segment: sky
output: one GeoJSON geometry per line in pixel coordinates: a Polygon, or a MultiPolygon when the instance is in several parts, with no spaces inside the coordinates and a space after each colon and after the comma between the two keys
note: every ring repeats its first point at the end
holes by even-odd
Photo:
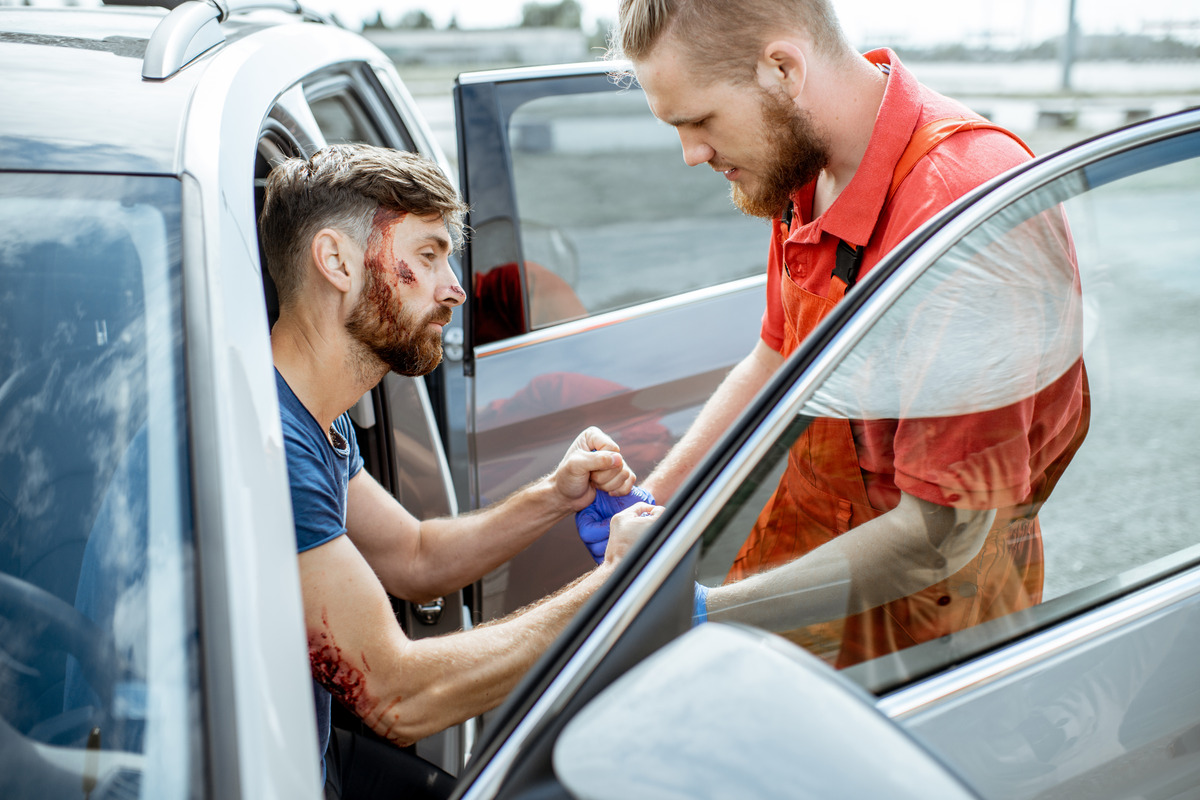
{"type": "MultiPolygon", "coordinates": [[[[986,41],[999,47],[1036,44],[1063,33],[1071,0],[832,0],[851,42],[861,48],[891,45],[917,45],[956,42],[976,44],[986,41]]],[[[385,22],[395,23],[408,11],[420,9],[429,14],[440,29],[455,16],[461,28],[505,28],[519,23],[526,0],[301,0],[303,5],[336,16],[346,27],[357,28],[382,12],[385,22]]],[[[1084,34],[1143,33],[1161,36],[1168,32],[1185,42],[1200,43],[1200,2],[1196,0],[1075,0],[1077,21],[1084,34]]],[[[583,8],[585,32],[591,33],[599,20],[614,20],[619,0],[578,0],[583,8]]],[[[33,0],[38,5],[98,5],[102,0],[33,0]]],[[[13,5],[26,0],[0,0],[0,5],[13,5]]],[[[537,0],[547,4],[558,0],[537,0]]]]}
{"type": "MultiPolygon", "coordinates": [[[[977,42],[990,35],[995,43],[1035,43],[1060,34],[1066,25],[1069,0],[864,0],[833,0],[845,30],[855,45],[912,44],[961,41],[977,42]]],[[[462,28],[506,27],[519,23],[524,0],[306,0],[306,5],[337,14],[343,23],[353,27],[373,18],[382,10],[385,21],[396,21],[407,11],[420,8],[430,15],[438,27],[444,27],[454,15],[462,28]]],[[[1144,32],[1162,34],[1161,23],[1190,23],[1193,27],[1176,35],[1190,42],[1200,38],[1200,3],[1194,0],[1075,0],[1077,20],[1083,33],[1144,32]]],[[[592,31],[598,19],[614,19],[618,0],[582,0],[585,30],[592,31]]]]}

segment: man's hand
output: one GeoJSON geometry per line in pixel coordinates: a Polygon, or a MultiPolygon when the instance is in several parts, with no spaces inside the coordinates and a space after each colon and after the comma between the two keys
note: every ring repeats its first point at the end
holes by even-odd
{"type": "Polygon", "coordinates": [[[578,511],[589,505],[595,497],[595,489],[600,489],[617,496],[628,494],[636,482],[636,476],[620,456],[618,444],[596,427],[589,427],[580,434],[568,449],[562,460],[550,478],[551,484],[572,511],[578,511]]]}
{"type": "Polygon", "coordinates": [[[662,515],[664,508],[639,502],[613,516],[611,520],[610,534],[605,552],[604,562],[614,566],[646,532],[653,523],[662,515]]]}
{"type": "Polygon", "coordinates": [[[578,534],[598,565],[603,561],[610,533],[610,521],[615,514],[639,502],[653,506],[655,502],[652,494],[635,485],[627,495],[615,497],[603,490],[596,490],[595,497],[591,504],[576,513],[575,518],[578,534]]]}

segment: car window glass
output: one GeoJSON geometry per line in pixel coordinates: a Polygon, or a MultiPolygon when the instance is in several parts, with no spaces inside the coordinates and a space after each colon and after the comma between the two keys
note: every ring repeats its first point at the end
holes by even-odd
{"type": "Polygon", "coordinates": [[[682,160],[679,140],[673,129],[653,118],[640,89],[540,97],[520,105],[509,119],[508,136],[524,260],[522,271],[515,264],[496,265],[483,277],[486,284],[523,282],[532,330],[762,273],[765,260],[765,226],[735,210],[721,184],[722,179],[706,168],[688,168],[682,160]]]}
{"type": "Polygon", "coordinates": [[[357,98],[346,90],[338,93],[310,100],[309,104],[313,114],[328,144],[363,143],[383,145],[383,138],[357,98]]]}
{"type": "Polygon", "coordinates": [[[0,185],[0,615],[0,745],[23,765],[0,773],[0,795],[10,798],[85,797],[190,797],[202,771],[196,761],[199,697],[183,366],[180,294],[180,185],[175,179],[107,176],[9,176],[0,185]]]}
{"type": "Polygon", "coordinates": [[[763,626],[799,643],[874,691],[883,691],[1124,593],[1200,558],[1192,511],[1200,500],[1200,425],[1193,408],[1200,378],[1200,231],[1192,219],[1200,201],[1200,136],[1193,135],[1140,148],[1067,175],[1010,205],[967,234],[914,281],[805,400],[800,412],[704,534],[698,581],[709,588],[709,617],[763,626]]]}

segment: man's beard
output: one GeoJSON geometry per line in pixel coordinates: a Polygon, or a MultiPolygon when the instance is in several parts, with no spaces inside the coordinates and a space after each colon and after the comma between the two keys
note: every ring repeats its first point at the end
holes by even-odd
{"type": "Polygon", "coordinates": [[[443,354],[441,335],[437,330],[429,327],[429,323],[448,323],[452,316],[451,308],[439,306],[419,321],[415,321],[406,313],[385,284],[372,272],[368,271],[367,286],[347,321],[346,327],[351,336],[362,347],[356,355],[365,370],[370,365],[386,367],[397,374],[414,377],[428,374],[440,364],[443,354]]]}
{"type": "Polygon", "coordinates": [[[746,192],[738,182],[731,186],[731,196],[735,206],[745,214],[769,219],[781,215],[794,191],[816,179],[829,161],[828,144],[817,132],[810,112],[797,110],[790,101],[769,91],[762,91],[763,128],[770,162],[766,168],[760,185],[746,192]]]}

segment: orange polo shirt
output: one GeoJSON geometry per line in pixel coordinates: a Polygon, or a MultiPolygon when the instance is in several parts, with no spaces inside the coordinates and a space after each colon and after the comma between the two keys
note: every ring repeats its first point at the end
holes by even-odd
{"type": "MultiPolygon", "coordinates": [[[[919,161],[888,203],[887,196],[895,168],[915,130],[926,122],[949,117],[976,116],[966,107],[919,84],[892,51],[884,49],[865,54],[872,63],[889,65],[888,84],[866,152],[852,180],[820,218],[811,219],[815,183],[806,184],[793,194],[795,220],[786,244],[772,234],[768,265],[767,304],[760,337],[771,348],[782,352],[784,316],[780,295],[781,281],[791,280],[812,294],[827,296],[839,239],[865,249],[858,280],[908,235],[951,202],[1004,171],[1030,159],[1015,140],[995,130],[965,130],[948,137],[919,161]],[[783,274],[784,257],[791,274],[783,274]]],[[[1046,473],[1055,475],[1075,451],[1070,441],[1086,427],[1085,383],[1081,361],[1049,387],[1007,407],[963,416],[892,420],[851,421],[856,445],[871,506],[884,510],[895,507],[901,491],[939,505],[984,509],[1030,505],[1032,514],[1052,485],[1046,473]]],[[[1063,227],[1063,251],[1073,264],[1075,255],[1063,227]]]]}
{"type": "MultiPolygon", "coordinates": [[[[793,194],[796,216],[786,253],[793,280],[812,293],[826,296],[838,240],[866,248],[859,274],[860,281],[880,259],[929,218],[972,189],[1012,167],[1029,160],[1028,154],[1012,138],[994,130],[968,130],[949,136],[915,166],[885,209],[884,204],[896,165],[916,129],[929,121],[954,116],[977,116],[964,105],[922,86],[891,50],[881,49],[865,54],[872,63],[891,65],[887,87],[865,155],[850,183],[820,218],[810,219],[815,183],[806,184],[793,194]]],[[[781,301],[782,255],[777,238],[772,234],[768,268],[767,301],[761,332],[762,341],[778,352],[782,348],[784,319],[781,301]]]]}

